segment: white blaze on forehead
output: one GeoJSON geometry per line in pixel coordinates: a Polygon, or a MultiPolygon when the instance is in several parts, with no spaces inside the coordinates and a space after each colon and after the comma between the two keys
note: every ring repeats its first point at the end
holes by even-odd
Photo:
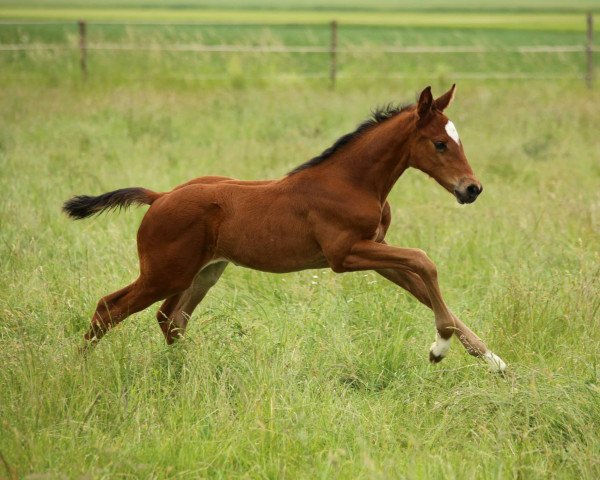
{"type": "Polygon", "coordinates": [[[460,141],[458,133],[455,126],[452,121],[448,121],[446,125],[445,124],[445,129],[448,135],[458,144],[460,144],[460,141]]]}

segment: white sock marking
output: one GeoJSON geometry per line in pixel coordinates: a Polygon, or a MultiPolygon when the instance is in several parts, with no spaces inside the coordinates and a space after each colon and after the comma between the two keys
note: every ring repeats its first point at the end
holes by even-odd
{"type": "Polygon", "coordinates": [[[484,360],[487,362],[491,369],[495,372],[502,372],[506,369],[506,365],[504,361],[490,350],[488,350],[483,356],[484,360]]]}
{"type": "Polygon", "coordinates": [[[447,339],[440,337],[438,332],[436,342],[433,343],[430,350],[434,356],[439,357],[445,357],[450,349],[451,341],[451,337],[447,339]]]}
{"type": "Polygon", "coordinates": [[[456,128],[452,121],[448,121],[446,125],[445,124],[445,129],[448,135],[458,144],[460,144],[460,141],[458,133],[456,128]]]}

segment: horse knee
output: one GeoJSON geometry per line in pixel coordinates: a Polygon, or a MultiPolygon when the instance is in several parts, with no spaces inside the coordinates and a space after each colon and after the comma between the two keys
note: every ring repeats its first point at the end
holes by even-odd
{"type": "Polygon", "coordinates": [[[424,276],[432,280],[436,280],[438,275],[436,266],[434,263],[423,250],[415,249],[416,257],[417,255],[416,264],[416,269],[420,276],[424,276]]]}

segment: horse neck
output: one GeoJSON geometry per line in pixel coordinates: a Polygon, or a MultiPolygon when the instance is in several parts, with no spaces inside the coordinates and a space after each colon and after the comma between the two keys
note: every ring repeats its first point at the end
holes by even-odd
{"type": "Polygon", "coordinates": [[[383,203],[396,182],[409,165],[409,150],[408,146],[411,134],[415,129],[409,112],[402,113],[371,128],[323,165],[328,171],[328,175],[349,180],[354,186],[367,191],[375,196],[383,203]]]}

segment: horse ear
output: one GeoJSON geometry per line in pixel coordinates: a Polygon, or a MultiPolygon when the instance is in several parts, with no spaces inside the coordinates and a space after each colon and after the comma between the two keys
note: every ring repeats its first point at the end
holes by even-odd
{"type": "Polygon", "coordinates": [[[455,96],[456,84],[453,84],[449,91],[444,94],[434,101],[434,108],[442,112],[451,104],[455,96]]]}
{"type": "Polygon", "coordinates": [[[417,109],[419,120],[419,125],[423,125],[428,119],[431,112],[434,101],[432,95],[430,85],[421,92],[418,102],[417,109]]]}

